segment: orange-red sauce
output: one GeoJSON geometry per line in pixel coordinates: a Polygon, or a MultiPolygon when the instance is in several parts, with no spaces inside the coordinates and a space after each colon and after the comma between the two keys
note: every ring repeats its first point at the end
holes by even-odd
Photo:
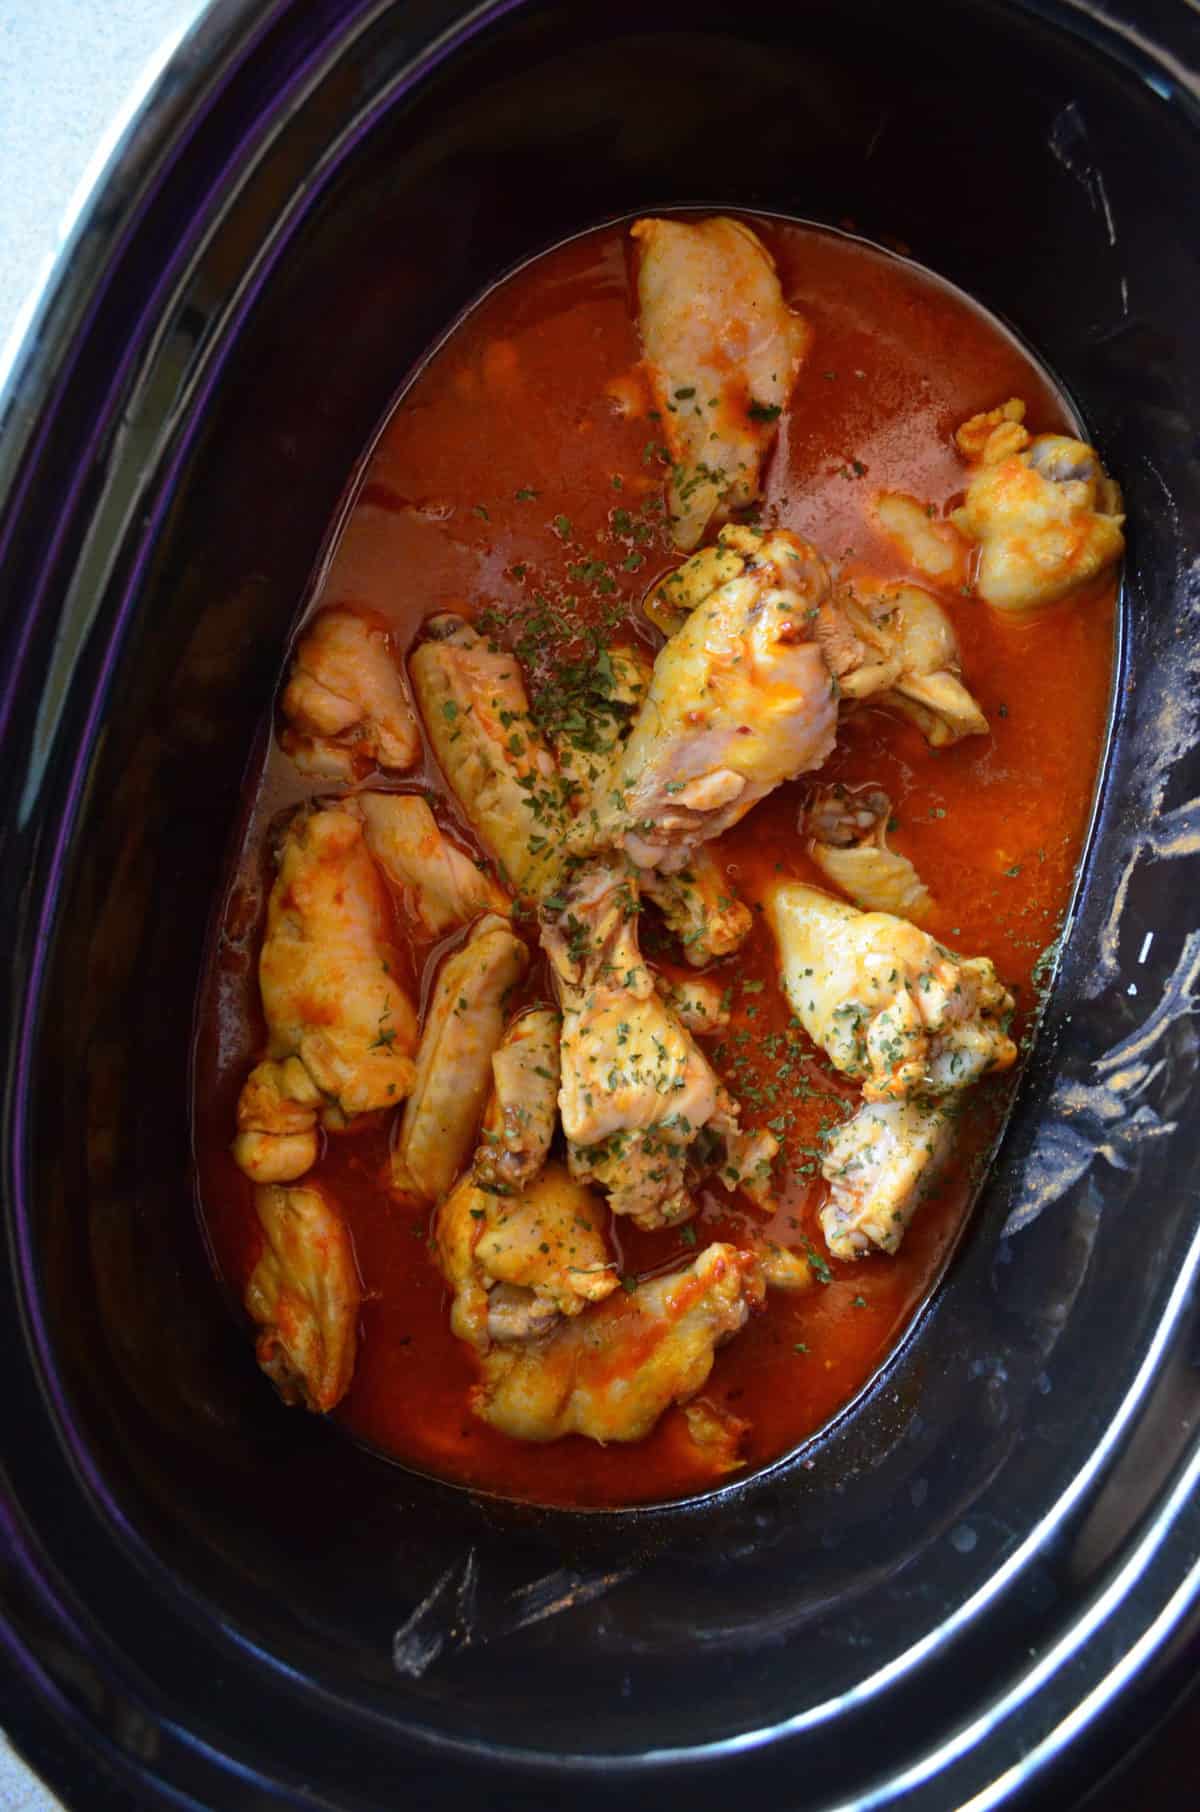
{"type": "MultiPolygon", "coordinates": [[[[434,610],[489,611],[499,634],[526,647],[535,688],[553,672],[545,608],[654,642],[638,606],[652,580],[675,564],[663,526],[658,427],[643,396],[625,226],[592,232],[538,259],[487,295],[404,394],[377,443],[312,604],[357,603],[385,612],[404,647],[434,610]]],[[[993,734],[935,753],[911,726],[869,708],[846,718],[823,777],[884,786],[900,823],[892,844],[911,856],[939,902],[931,930],[965,954],[989,954],[1030,1018],[1033,967],[1061,924],[1090,810],[1111,693],[1113,586],[1021,623],[1005,620],[968,596],[942,593],[961,642],[965,678],[987,713],[993,734]]],[[[893,487],[943,507],[965,484],[951,432],[967,416],[1015,394],[1027,399],[1032,430],[1071,428],[1064,403],[1011,337],[960,295],[898,259],[838,235],[776,221],[753,221],[777,258],[786,297],[811,320],[816,337],[769,467],[763,516],[809,536],[832,560],[923,583],[869,527],[864,504],[873,490],[893,487]]],[[[413,1465],[487,1489],[553,1503],[600,1506],[683,1494],[715,1483],[676,1410],[640,1445],[602,1448],[575,1436],[546,1447],[517,1444],[474,1419],[468,1403],[476,1361],[448,1330],[448,1294],[428,1251],[429,1209],[392,1198],[384,1187],[389,1128],[376,1121],[331,1138],[315,1174],[330,1185],[351,1225],[365,1292],[356,1378],[336,1417],[352,1434],[413,1465]]],[[[719,1354],[705,1396],[750,1419],[746,1463],[762,1466],[817,1431],[872,1376],[930,1288],[960,1225],[1009,1083],[978,1088],[957,1162],[937,1195],[923,1206],[898,1256],[828,1264],[829,1281],[800,1296],[772,1293],[767,1309],[719,1354]]],[[[781,1208],[772,1223],[720,1189],[707,1191],[693,1232],[615,1229],[622,1271],[629,1276],[688,1259],[714,1235],[744,1242],[750,1230],[821,1251],[817,1141],[854,1094],[790,1022],[762,922],[744,950],[723,967],[734,986],[734,1027],[707,1049],[743,1106],[743,1125],[771,1122],[783,1139],[781,1208]]],[[[272,745],[251,802],[201,1000],[194,1117],[201,1206],[216,1262],[238,1301],[260,1245],[249,1185],[228,1156],[238,1089],[263,1040],[253,975],[269,876],[270,825],[310,789],[272,745]]],[[[795,831],[803,784],[779,790],[715,847],[739,893],[754,904],[777,873],[817,881],[795,831]]],[[[396,784],[430,788],[441,820],[473,847],[432,760],[396,784]]],[[[435,953],[418,944],[413,957],[427,984],[435,953]]],[[[544,970],[535,962],[528,993],[547,997],[544,970]]],[[[669,955],[646,914],[644,944],[669,955]]]]}

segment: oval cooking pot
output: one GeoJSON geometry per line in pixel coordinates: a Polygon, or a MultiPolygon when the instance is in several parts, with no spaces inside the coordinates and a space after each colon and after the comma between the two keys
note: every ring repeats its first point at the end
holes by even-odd
{"type": "Polygon", "coordinates": [[[36,325],[10,392],[3,443],[2,636],[4,1206],[11,1263],[3,1281],[5,1691],[15,1740],[75,1807],[452,1805],[726,1807],[732,1790],[782,1805],[942,1808],[1069,1796],[1144,1724],[1146,1695],[1172,1687],[1195,1615],[1197,1148],[1196,716],[1200,241],[1196,15],[1185,6],[1139,7],[1137,27],[1087,6],[821,0],[778,10],[652,0],[461,6],[430,0],[227,0],[204,15],[121,144],[36,325]],[[294,612],[343,486],[387,399],[445,325],[508,266],[583,226],[630,210],[688,204],[787,212],[898,241],[1005,316],[1057,368],[1126,491],[1131,531],[1115,726],[1075,915],[1047,1019],[1000,1156],[945,1281],[894,1360],[854,1409],[804,1454],[702,1501],[605,1515],[556,1514],[487,1500],[392,1467],[272,1400],[211,1276],[194,1219],[188,1124],[189,1029],[207,919],[239,808],[240,781],[294,612]]]}

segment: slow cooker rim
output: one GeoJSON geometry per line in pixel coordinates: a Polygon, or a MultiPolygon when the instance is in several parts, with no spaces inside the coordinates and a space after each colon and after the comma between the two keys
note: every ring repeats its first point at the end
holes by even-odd
{"type": "MultiPolygon", "coordinates": [[[[50,348],[50,336],[44,332],[51,312],[60,300],[79,278],[68,267],[75,240],[66,249],[47,286],[45,303],[31,328],[31,335],[37,334],[37,345],[28,344],[24,362],[14,366],[10,379],[10,389],[6,401],[11,407],[19,385],[23,391],[29,389],[28,379],[38,376],[37,367],[41,359],[41,402],[30,410],[28,421],[30,429],[34,427],[42,408],[54,407],[53,390],[56,367],[50,348]]],[[[238,54],[251,54],[260,34],[251,28],[257,19],[263,29],[261,10],[249,0],[222,0],[222,3],[203,16],[194,30],[200,30],[210,18],[220,14],[220,23],[229,30],[231,39],[236,36],[235,27],[240,23],[247,27],[246,40],[241,46],[238,54]]],[[[139,155],[135,142],[140,136],[141,115],[138,122],[132,122],[126,136],[114,150],[112,158],[99,179],[87,208],[82,212],[76,230],[76,239],[84,233],[100,195],[128,158],[133,157],[136,165],[139,155]]],[[[513,9],[521,0],[507,0],[502,5],[478,7],[471,15],[474,30],[513,9]]],[[[1036,12],[1077,12],[1096,22],[1100,18],[1091,7],[1073,2],[1065,8],[1047,8],[1029,5],[1028,10],[1036,12]]],[[[68,833],[78,801],[78,776],[80,769],[72,786],[70,811],[63,821],[63,836],[68,833]]],[[[613,1757],[569,1758],[584,1766],[592,1766],[599,1759],[607,1769],[613,1767],[613,1757]]],[[[69,346],[62,353],[60,360],[63,382],[68,381],[71,362],[69,353],[76,348],[69,346]]],[[[644,1757],[629,1758],[638,1768],[651,1760],[665,1759],[669,1752],[648,1752],[644,1757]]],[[[290,11],[290,0],[278,0],[278,4],[271,10],[271,22],[290,11]]],[[[164,155],[171,144],[170,121],[162,120],[163,135],[161,147],[164,155]]],[[[712,1752],[708,1748],[677,1752],[688,1759],[702,1759],[712,1752]]],[[[1144,1394],[1144,1387],[1150,1376],[1148,1358],[1138,1375],[1141,1382],[1138,1399],[1144,1394]]],[[[1121,1426],[1127,1419],[1125,1409],[1131,1415],[1136,1407],[1132,1391],[1122,1407],[1121,1426]]],[[[1195,1463],[1188,1468],[1180,1487],[1186,1482],[1188,1493],[1193,1488],[1195,1480],[1195,1463]]],[[[87,328],[86,315],[76,325],[77,343],[82,344],[87,328]]],[[[1179,1612],[1180,1617],[1195,1602],[1196,1584],[1194,1577],[1187,1603],[1179,1612]]],[[[120,624],[108,651],[111,660],[118,641],[120,624]]],[[[147,115],[153,114],[156,99],[152,96],[146,104],[147,115]]],[[[97,692],[97,709],[106,688],[102,683],[97,692]]],[[[524,1763],[530,1759],[526,1752],[513,1752],[524,1763]]],[[[1114,21],[1102,18],[1103,27],[1113,29],[1114,21]]],[[[1170,1632],[1164,1629],[1159,1638],[1165,1642],[1170,1632]]],[[[32,463],[36,465],[36,445],[30,455],[32,463]]],[[[1159,1531],[1161,1519],[1156,1516],[1154,1529],[1159,1531]]],[[[19,509],[20,493],[18,489],[14,501],[19,509]]],[[[183,103],[177,94],[178,107],[181,114],[183,103]]],[[[489,1752],[502,1756],[505,1752],[497,1749],[489,1752]]],[[[14,674],[20,669],[19,659],[14,665],[14,674]]],[[[775,1731],[764,1736],[763,1741],[770,1740],[775,1731]]],[[[1169,1528],[1160,1530],[1163,1537],[1170,1532],[1169,1528]]],[[[52,898],[48,903],[48,910],[54,906],[52,898]]],[[[1140,1657],[1143,1662],[1149,1659],[1149,1654],[1140,1657]]],[[[133,232],[135,223],[130,224],[128,231],[133,232]]],[[[132,1531],[127,1531],[131,1538],[137,1540],[132,1531]]],[[[159,82],[167,80],[165,71],[159,82]]],[[[172,97],[168,95],[163,98],[170,103],[172,97]]],[[[1018,4],[1025,5],[1026,0],[1018,0],[1018,4]]],[[[1177,1495],[1174,1491],[1171,1495],[1172,1502],[1177,1495]]],[[[373,13],[378,7],[367,9],[373,13]]],[[[89,733],[94,726],[89,722],[89,733]]],[[[84,743],[90,739],[85,734],[84,743]]],[[[725,1745],[717,1745],[720,1751],[725,1745]]],[[[1193,1257],[1198,1256],[1194,1248],[1193,1257]]],[[[998,1803],[990,1800],[985,1803],[998,1803]]]]}

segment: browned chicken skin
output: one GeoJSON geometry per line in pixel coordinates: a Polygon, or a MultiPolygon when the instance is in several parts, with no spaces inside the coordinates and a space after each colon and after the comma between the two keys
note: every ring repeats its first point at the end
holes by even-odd
{"type": "Polygon", "coordinates": [[[400,771],[411,767],[420,753],[419,736],[386,620],[373,613],[336,605],[322,610],[306,628],[296,650],[292,674],[283,696],[282,709],[286,724],[281,738],[284,747],[304,772],[347,780],[375,768],[400,771]]]}
{"type": "Polygon", "coordinates": [[[261,1256],[248,1281],[245,1300],[248,1312],[261,1329],[255,1349],[258,1361],[285,1403],[327,1413],[347,1393],[354,1369],[361,1291],[350,1235],[333,1198],[322,1185],[298,1187],[261,1187],[255,1190],[255,1207],[264,1238],[261,1256]]]}
{"type": "Polygon", "coordinates": [[[704,1388],[718,1347],[738,1332],[765,1297],[759,1261],[729,1244],[712,1243],[684,1270],[641,1282],[631,1295],[623,1291],[559,1326],[546,1339],[512,1347],[495,1346],[484,1358],[482,1381],[473,1394],[474,1413],[506,1434],[527,1441],[552,1441],[574,1432],[602,1442],[643,1439],[670,1404],[687,1402],[704,1388]]]}
{"type": "Polygon", "coordinates": [[[325,1127],[338,1128],[357,1115],[398,1105],[412,1088],[417,1027],[412,1006],[400,982],[401,958],[391,942],[388,904],[381,878],[366,849],[361,820],[351,811],[332,807],[296,815],[287,829],[268,906],[266,934],[259,961],[260,988],[268,1032],[267,1063],[255,1069],[242,1092],[235,1158],[255,1180],[288,1180],[300,1155],[314,1150],[317,1112],[325,1127]]]}

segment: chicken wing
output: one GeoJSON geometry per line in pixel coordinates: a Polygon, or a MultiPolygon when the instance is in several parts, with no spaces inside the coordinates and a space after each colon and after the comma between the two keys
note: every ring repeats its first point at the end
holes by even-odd
{"type": "Polygon", "coordinates": [[[262,1252],[247,1284],[245,1303],[250,1316],[262,1329],[256,1344],[256,1358],[285,1403],[323,1412],[332,1409],[348,1390],[354,1369],[361,1290],[349,1232],[333,1199],[325,1188],[312,1185],[303,1187],[260,1187],[255,1190],[255,1207],[264,1237],[262,1252]]]}
{"type": "Polygon", "coordinates": [[[822,1162],[822,1173],[830,1185],[830,1197],[819,1213],[829,1251],[843,1260],[863,1257],[873,1246],[894,1254],[923,1197],[934,1183],[952,1144],[953,1118],[946,1104],[921,1098],[865,1102],[829,1141],[822,1162]]]}
{"type": "Polygon", "coordinates": [[[482,1380],[473,1393],[474,1412],[491,1425],[517,1439],[544,1443],[575,1432],[601,1442],[643,1439],[671,1403],[684,1403],[704,1389],[718,1347],[742,1329],[751,1311],[762,1305],[765,1289],[757,1259],[728,1244],[713,1243],[686,1270],[650,1279],[559,1325],[549,1338],[520,1347],[494,1347],[482,1360],[482,1380]]]}
{"type": "Polygon", "coordinates": [[[933,747],[947,746],[969,735],[989,733],[988,721],[962,681],[958,641],[946,611],[931,595],[909,584],[879,585],[863,577],[838,587],[834,602],[839,628],[836,652],[827,646],[825,653],[844,699],[849,702],[867,700],[900,713],[915,723],[933,747]]]}
{"type": "Polygon", "coordinates": [[[540,1337],[562,1318],[575,1316],[590,1303],[601,1301],[618,1287],[617,1269],[607,1241],[603,1205],[594,1193],[572,1178],[561,1164],[549,1163],[527,1187],[501,1197],[467,1175],[440,1204],[435,1221],[435,1240],[440,1266],[455,1293],[450,1322],[455,1335],[484,1353],[493,1342],[506,1343],[540,1337]]]}
{"type": "Polygon", "coordinates": [[[465,944],[446,959],[440,971],[422,1031],[414,1082],[390,1165],[394,1189],[437,1201],[449,1188],[465,1165],[475,1140],[492,1077],[492,1058],[502,1038],[506,1000],[528,968],[528,951],[506,921],[491,914],[480,921],[465,944]]]}
{"type": "Polygon", "coordinates": [[[320,1090],[320,1119],[327,1128],[341,1127],[354,1116],[399,1104],[412,1089],[417,1031],[413,1008],[399,981],[400,957],[391,942],[384,885],[367,851],[360,819],[351,811],[334,807],[295,815],[286,832],[268,905],[266,934],[259,963],[261,997],[268,1030],[267,1065],[258,1065],[244,1086],[238,1112],[237,1162],[256,1180],[279,1180],[315,1150],[316,1091],[320,1090]]]}
{"type": "Polygon", "coordinates": [[[411,670],[417,698],[433,749],[466,818],[515,890],[537,896],[547,885],[558,864],[560,844],[568,825],[571,784],[562,780],[553,757],[531,719],[523,674],[516,658],[480,634],[461,617],[446,614],[433,618],[426,627],[428,637],[411,656],[411,670]]]}
{"type": "Polygon", "coordinates": [[[390,882],[400,891],[408,911],[430,937],[440,937],[456,926],[466,924],[483,912],[506,914],[511,905],[504,891],[441,831],[426,801],[416,795],[367,792],[357,795],[355,802],[365,821],[367,846],[390,882]]]}
{"type": "Polygon", "coordinates": [[[696,1210],[683,1180],[689,1148],[718,1105],[720,1086],[699,1048],[661,998],[639,953],[636,929],[638,903],[635,873],[619,856],[609,856],[583,863],[562,892],[544,904],[542,942],[551,962],[563,1014],[559,1103],[573,1174],[591,1177],[607,1189],[613,1213],[630,1215],[637,1226],[653,1228],[689,1217],[696,1210]]]}
{"type": "Polygon", "coordinates": [[[421,751],[417,727],[391,643],[388,623],[379,614],[337,605],[321,611],[305,631],[297,647],[291,675],[281,703],[286,723],[280,741],[302,771],[348,780],[376,768],[402,771],[412,766],[421,751]]]}
{"type": "Polygon", "coordinates": [[[888,847],[887,835],[892,813],[889,796],[878,787],[853,789],[837,784],[814,789],[801,816],[800,830],[807,834],[809,855],[825,876],[863,910],[887,912],[918,923],[931,911],[934,900],[909,859],[888,847]]]}
{"type": "Polygon", "coordinates": [[[957,527],[981,545],[975,593],[997,609],[1020,612],[1048,605],[1078,590],[1120,559],[1124,550],[1122,502],[1119,488],[1106,476],[1096,450],[1082,442],[1059,434],[1036,435],[1024,450],[996,456],[994,435],[985,443],[982,460],[969,481],[964,504],[952,516],[957,527]]]}
{"type": "Polygon", "coordinates": [[[753,928],[753,913],[737,896],[712,853],[701,844],[689,856],[686,867],[668,875],[649,869],[641,872],[641,892],[660,909],[668,928],[678,939],[688,964],[699,968],[738,951],[753,928]]]}
{"type": "Polygon", "coordinates": [[[810,328],[785,305],[772,258],[753,232],[738,221],[715,217],[696,222],[651,218],[638,220],[630,231],[640,247],[638,282],[640,330],[650,379],[673,466],[668,499],[673,540],[683,550],[695,548],[714,513],[750,505],[759,497],[761,473],[810,343],[810,328]]]}
{"type": "Polygon", "coordinates": [[[780,952],[784,990],[804,1029],[846,1075],[861,1077],[867,1101],[901,1100],[918,1095],[945,1096],[966,1087],[986,1072],[1008,1069],[1018,1053],[1007,1029],[1014,1005],[988,958],[959,959],[920,929],[886,912],[863,912],[801,883],[776,884],[767,897],[767,912],[780,952]]]}
{"type": "Polygon", "coordinates": [[[545,1163],[557,1121],[557,1099],[561,1076],[560,1059],[561,1019],[549,1008],[533,1008],[514,1018],[492,1058],[492,1090],[485,1113],[474,1163],[475,1178],[482,1184],[504,1193],[529,1185],[545,1163]]]}
{"type": "Polygon", "coordinates": [[[291,1057],[282,1062],[264,1061],[256,1065],[242,1088],[237,1107],[237,1134],[232,1148],[236,1163],[251,1180],[260,1184],[290,1182],[302,1176],[316,1161],[319,1146],[318,1119],[324,1099],[299,1058],[291,1057]]]}
{"type": "Polygon", "coordinates": [[[639,866],[671,872],[685,866],[694,848],[734,824],[767,792],[824,761],[836,735],[836,707],[830,673],[814,634],[816,620],[831,591],[828,570],[812,546],[782,531],[767,536],[745,528],[726,528],[721,535],[721,548],[740,556],[742,571],[712,592],[657,655],[650,689],[617,768],[612,832],[639,866]]]}

